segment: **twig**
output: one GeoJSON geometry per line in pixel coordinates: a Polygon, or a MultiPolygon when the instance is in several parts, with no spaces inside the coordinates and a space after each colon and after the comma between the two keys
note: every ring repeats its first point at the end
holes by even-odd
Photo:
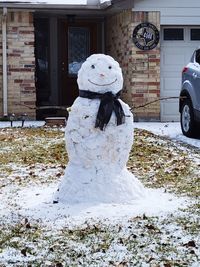
{"type": "Polygon", "coordinates": [[[38,108],[36,107],[31,107],[28,105],[22,104],[20,103],[15,104],[18,105],[26,107],[30,109],[36,110],[38,108]]]}
{"type": "Polygon", "coordinates": [[[29,108],[29,109],[38,110],[51,109],[55,109],[66,110],[67,108],[68,107],[62,106],[45,106],[35,107],[31,107],[28,105],[23,104],[19,103],[17,105],[23,106],[29,108]]]}
{"type": "MultiPolygon", "coordinates": [[[[159,98],[149,102],[145,103],[145,104],[134,107],[130,107],[132,108],[130,110],[142,108],[157,102],[160,101],[171,99],[184,99],[188,97],[184,96],[181,96],[183,97],[167,97],[159,98]]],[[[19,103],[18,104],[18,105],[26,107],[30,109],[38,110],[45,109],[52,109],[50,108],[59,109],[66,110],[66,107],[60,106],[49,106],[35,107],[31,107],[27,105],[19,103]]]]}
{"type": "Polygon", "coordinates": [[[181,97],[167,97],[159,98],[149,102],[145,103],[145,104],[134,107],[131,107],[131,112],[133,109],[137,109],[145,107],[159,101],[171,99],[184,99],[187,97],[183,96],[181,97]]]}

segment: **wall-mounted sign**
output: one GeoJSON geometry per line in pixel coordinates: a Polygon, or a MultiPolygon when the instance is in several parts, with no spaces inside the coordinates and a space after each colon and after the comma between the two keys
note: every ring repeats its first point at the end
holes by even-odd
{"type": "Polygon", "coordinates": [[[147,22],[146,23],[142,23],[136,26],[134,30],[133,29],[133,34],[132,36],[134,44],[140,49],[143,50],[150,50],[156,47],[159,42],[159,32],[155,25],[147,22]]]}

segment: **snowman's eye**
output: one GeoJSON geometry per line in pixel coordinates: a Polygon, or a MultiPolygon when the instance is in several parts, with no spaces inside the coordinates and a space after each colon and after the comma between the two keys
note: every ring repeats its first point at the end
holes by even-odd
{"type": "Polygon", "coordinates": [[[91,65],[91,68],[94,69],[95,69],[95,65],[91,65]]]}
{"type": "Polygon", "coordinates": [[[108,69],[112,69],[112,66],[109,66],[108,69]]]}

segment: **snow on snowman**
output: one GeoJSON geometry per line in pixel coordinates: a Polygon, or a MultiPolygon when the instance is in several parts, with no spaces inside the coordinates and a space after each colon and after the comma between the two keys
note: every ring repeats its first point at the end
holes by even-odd
{"type": "Polygon", "coordinates": [[[94,54],[87,58],[78,72],[79,97],[75,101],[71,108],[69,115],[65,132],[66,147],[69,159],[65,172],[55,196],[55,201],[68,204],[83,203],[129,203],[145,196],[145,189],[140,181],[131,173],[127,170],[126,165],[133,142],[133,116],[128,105],[123,102],[119,97],[123,86],[123,80],[122,71],[118,63],[112,57],[102,54],[94,54]]]}

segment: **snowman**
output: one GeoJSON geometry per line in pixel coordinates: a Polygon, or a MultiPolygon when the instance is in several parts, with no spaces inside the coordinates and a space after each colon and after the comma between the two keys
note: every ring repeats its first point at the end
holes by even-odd
{"type": "Polygon", "coordinates": [[[128,105],[119,99],[123,84],[123,78],[121,69],[118,63],[112,57],[102,54],[93,54],[82,65],[78,73],[79,96],[75,101],[71,108],[69,115],[65,132],[66,147],[68,152],[69,162],[56,194],[56,201],[69,204],[84,203],[128,203],[137,199],[143,198],[145,194],[145,189],[139,180],[131,173],[127,170],[126,165],[133,142],[133,116],[128,105]]]}

